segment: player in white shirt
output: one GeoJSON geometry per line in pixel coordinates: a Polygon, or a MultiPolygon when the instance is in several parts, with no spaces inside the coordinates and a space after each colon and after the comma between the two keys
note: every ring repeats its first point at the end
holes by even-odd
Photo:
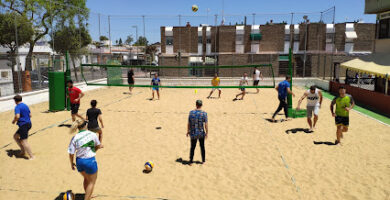
{"type": "Polygon", "coordinates": [[[299,100],[297,108],[298,111],[300,109],[300,105],[305,98],[307,98],[307,121],[309,125],[311,132],[313,129],[314,128],[315,129],[316,124],[318,120],[319,109],[320,109],[322,102],[323,99],[322,92],[314,86],[311,86],[309,90],[307,90],[304,94],[299,100]],[[312,115],[314,112],[314,121],[312,124],[312,119],[311,121],[312,115]]]}
{"type": "MultiPolygon", "coordinates": [[[[240,81],[239,86],[244,86],[246,85],[247,87],[248,83],[248,80],[247,73],[244,73],[243,76],[240,81]]],[[[246,93],[246,91],[244,87],[240,87],[242,88],[238,88],[242,91],[238,94],[237,93],[235,100],[237,100],[239,96],[243,96],[238,100],[243,100],[244,97],[246,93]]]]}
{"type": "MultiPolygon", "coordinates": [[[[253,75],[253,86],[258,86],[260,79],[260,77],[263,81],[263,76],[260,70],[256,67],[255,68],[253,75]]],[[[256,94],[259,93],[259,88],[256,88],[257,91],[256,94]]]]}
{"type": "Polygon", "coordinates": [[[77,120],[73,122],[71,129],[71,134],[79,130],[77,134],[73,137],[69,145],[68,150],[70,162],[72,170],[75,170],[75,165],[78,171],[84,178],[83,187],[84,185],[85,195],[84,200],[90,200],[92,196],[93,191],[97,178],[97,173],[98,169],[97,164],[95,159],[96,151],[101,148],[100,142],[97,136],[94,132],[87,130],[87,121],[77,120]],[[76,154],[76,165],[74,162],[74,154],[76,154]]]}

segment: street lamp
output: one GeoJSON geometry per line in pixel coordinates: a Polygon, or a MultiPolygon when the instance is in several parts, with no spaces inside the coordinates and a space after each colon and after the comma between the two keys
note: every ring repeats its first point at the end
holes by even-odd
{"type": "Polygon", "coordinates": [[[305,35],[304,50],[303,68],[303,77],[305,77],[306,62],[306,58],[307,44],[307,33],[308,29],[307,31],[308,16],[306,15],[303,16],[303,17],[305,25],[305,35]]]}
{"type": "MultiPolygon", "coordinates": [[[[131,27],[136,29],[136,37],[135,42],[137,42],[138,38],[138,26],[136,25],[134,25],[131,27]]],[[[138,62],[138,46],[137,49],[136,54],[137,64],[138,62]]]]}

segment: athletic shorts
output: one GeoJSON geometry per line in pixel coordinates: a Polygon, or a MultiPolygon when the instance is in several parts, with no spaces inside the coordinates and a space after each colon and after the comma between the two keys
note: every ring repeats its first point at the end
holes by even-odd
{"type": "Polygon", "coordinates": [[[219,90],[217,91],[221,91],[221,88],[212,88],[212,91],[219,90]]]}
{"type": "Polygon", "coordinates": [[[82,172],[84,171],[88,174],[95,174],[97,172],[98,168],[97,163],[94,156],[90,158],[76,158],[76,164],[78,172],[82,172]]]}
{"type": "Polygon", "coordinates": [[[88,130],[96,133],[102,129],[99,127],[95,127],[97,128],[88,128],[88,130]]]}
{"type": "Polygon", "coordinates": [[[19,134],[21,140],[27,139],[28,137],[28,133],[32,126],[32,124],[31,123],[28,123],[24,124],[21,126],[19,128],[16,132],[18,134],[19,134]]]}
{"type": "Polygon", "coordinates": [[[159,91],[159,87],[154,87],[151,89],[158,91],[159,91]]]}
{"type": "Polygon", "coordinates": [[[71,104],[71,114],[77,114],[80,106],[80,104],[71,104]]]}
{"type": "Polygon", "coordinates": [[[253,82],[253,86],[258,86],[259,82],[259,80],[254,80],[253,82]]]}
{"type": "Polygon", "coordinates": [[[134,84],[134,80],[132,79],[128,79],[128,83],[129,85],[133,85],[134,84]]]}
{"type": "Polygon", "coordinates": [[[310,118],[311,118],[313,113],[314,113],[314,115],[318,116],[319,112],[319,106],[307,106],[307,117],[310,118]]]}
{"type": "Polygon", "coordinates": [[[240,90],[244,92],[246,88],[240,88],[240,90]]]}
{"type": "Polygon", "coordinates": [[[349,125],[349,117],[336,116],[335,118],[335,122],[336,126],[339,126],[340,125],[348,127],[349,125]]]}

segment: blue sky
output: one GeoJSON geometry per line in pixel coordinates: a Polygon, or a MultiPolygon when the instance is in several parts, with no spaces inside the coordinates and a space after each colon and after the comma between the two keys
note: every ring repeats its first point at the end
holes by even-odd
{"type": "MultiPolygon", "coordinates": [[[[108,36],[108,15],[110,15],[111,37],[114,42],[120,38],[124,39],[128,35],[136,36],[136,29],[131,26],[137,26],[139,37],[144,34],[142,17],[135,17],[145,15],[145,36],[152,42],[160,41],[160,26],[175,26],[179,25],[179,20],[183,26],[188,20],[192,25],[207,24],[215,25],[215,14],[221,16],[222,10],[224,4],[225,24],[233,24],[243,22],[246,15],[247,17],[247,24],[253,24],[253,17],[252,13],[256,13],[254,20],[256,24],[263,24],[271,19],[275,22],[286,21],[290,23],[291,19],[291,12],[300,13],[306,13],[311,21],[319,21],[321,12],[336,5],[335,22],[339,22],[352,21],[361,19],[365,22],[374,23],[376,15],[364,15],[364,0],[258,0],[223,0],[204,0],[165,0],[167,1],[156,0],[87,0],[87,6],[91,11],[89,22],[90,31],[94,40],[98,39],[99,31],[98,25],[99,21],[98,13],[101,13],[100,18],[100,30],[102,35],[108,36]],[[195,13],[191,11],[191,6],[194,4],[198,5],[199,11],[195,13]],[[177,15],[183,15],[180,21],[177,15]]],[[[323,21],[331,23],[334,14],[330,11],[323,14],[323,21]]],[[[293,23],[299,23],[302,19],[303,14],[296,14],[293,18],[293,23]]],[[[222,22],[222,18],[218,17],[218,23],[222,22]]]]}

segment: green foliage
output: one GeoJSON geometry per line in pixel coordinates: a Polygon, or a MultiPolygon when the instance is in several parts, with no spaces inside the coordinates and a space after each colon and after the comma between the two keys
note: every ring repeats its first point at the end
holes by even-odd
{"type": "Polygon", "coordinates": [[[136,42],[135,41],[134,46],[147,46],[148,45],[148,41],[146,37],[140,36],[136,42]]]}
{"type": "MultiPolygon", "coordinates": [[[[92,40],[87,29],[83,26],[81,27],[77,27],[73,25],[69,25],[71,26],[64,26],[58,27],[58,29],[53,33],[54,44],[54,50],[57,52],[65,54],[67,50],[68,51],[72,54],[76,54],[81,53],[82,49],[90,44],[91,44],[92,40]]],[[[51,45],[53,42],[53,40],[51,40],[50,43],[51,45]]]]}
{"type": "Polygon", "coordinates": [[[77,18],[77,24],[81,25],[85,22],[89,15],[89,10],[86,6],[86,0],[54,0],[50,1],[46,0],[0,0],[0,7],[5,11],[14,12],[21,16],[25,16],[33,25],[33,26],[36,31],[33,32],[32,37],[29,41],[30,47],[28,54],[26,58],[26,69],[31,71],[31,59],[33,50],[36,43],[46,35],[48,34],[53,24],[65,24],[70,25],[77,18]]]}
{"type": "Polygon", "coordinates": [[[118,44],[121,46],[123,43],[121,38],[120,37],[118,44]]]}
{"type": "Polygon", "coordinates": [[[103,35],[99,37],[100,42],[101,41],[105,41],[109,40],[109,38],[103,35]]]}
{"type": "Polygon", "coordinates": [[[0,14],[0,45],[9,48],[10,50],[8,53],[10,56],[13,66],[16,62],[15,53],[16,55],[16,47],[17,49],[16,43],[21,46],[30,41],[34,32],[32,25],[25,16],[19,15],[15,13],[6,13],[4,14],[0,14]],[[17,32],[17,43],[16,39],[15,29],[16,27],[17,32]]]}
{"type": "Polygon", "coordinates": [[[130,45],[131,45],[131,44],[134,40],[134,38],[130,35],[126,37],[128,38],[125,40],[125,44],[130,45]]]}

